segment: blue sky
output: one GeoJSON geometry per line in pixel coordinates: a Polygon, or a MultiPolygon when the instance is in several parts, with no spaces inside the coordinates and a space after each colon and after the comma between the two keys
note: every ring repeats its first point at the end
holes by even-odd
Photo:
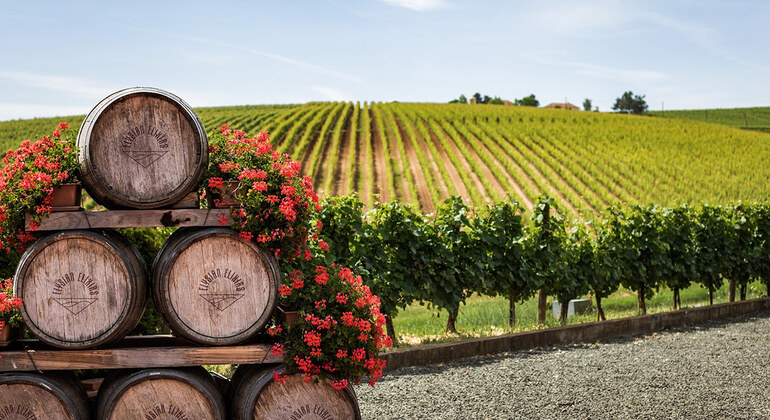
{"type": "Polygon", "coordinates": [[[534,93],[542,104],[567,100],[578,105],[587,97],[603,111],[609,111],[616,97],[628,90],[645,95],[651,109],[679,109],[756,106],[770,106],[770,56],[767,45],[770,2],[680,1],[639,2],[607,1],[532,1],[410,0],[199,2],[194,1],[68,2],[0,1],[0,120],[85,113],[110,92],[131,86],[155,86],[175,93],[194,106],[294,103],[322,100],[447,102],[463,93],[468,97],[476,92],[511,100],[534,93]]]}

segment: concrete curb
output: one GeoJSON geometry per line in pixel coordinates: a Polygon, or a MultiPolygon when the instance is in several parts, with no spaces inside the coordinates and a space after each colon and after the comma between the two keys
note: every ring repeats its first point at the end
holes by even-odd
{"type": "Polygon", "coordinates": [[[382,356],[387,360],[387,371],[403,367],[440,363],[470,357],[508,351],[581,342],[592,342],[611,338],[647,334],[669,327],[687,325],[729,318],[750,313],[770,310],[770,298],[766,297],[739,302],[719,304],[710,306],[659,313],[643,316],[639,316],[531,331],[484,338],[470,339],[455,342],[426,345],[388,352],[382,356]]]}

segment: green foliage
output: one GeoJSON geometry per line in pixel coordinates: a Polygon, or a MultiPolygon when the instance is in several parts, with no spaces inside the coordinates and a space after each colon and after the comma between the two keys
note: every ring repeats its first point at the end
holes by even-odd
{"type": "Polygon", "coordinates": [[[591,99],[586,98],[583,102],[583,109],[586,111],[591,111],[592,109],[592,103],[591,99]]]}
{"type": "Polygon", "coordinates": [[[370,286],[375,294],[380,297],[384,314],[395,314],[398,308],[402,308],[414,300],[424,301],[428,299],[427,286],[421,283],[421,264],[424,258],[421,254],[425,249],[428,238],[425,232],[425,222],[423,217],[412,208],[393,201],[381,205],[372,210],[368,215],[371,225],[371,230],[367,232],[361,243],[370,255],[363,261],[364,268],[370,273],[370,286]]]}
{"type": "Polygon", "coordinates": [[[566,274],[563,280],[556,285],[552,290],[552,294],[557,297],[557,300],[563,304],[567,303],[571,300],[579,298],[591,290],[591,280],[595,275],[595,267],[594,246],[583,225],[577,225],[570,230],[565,244],[566,274]]]}
{"type": "Polygon", "coordinates": [[[531,95],[524,97],[520,99],[516,99],[515,102],[516,105],[521,106],[538,107],[540,104],[538,100],[536,98],[534,94],[531,94],[531,95]]]}
{"type": "Polygon", "coordinates": [[[638,293],[640,310],[646,312],[643,300],[651,298],[654,292],[670,274],[671,264],[669,257],[669,245],[662,236],[663,220],[660,207],[650,206],[643,207],[634,205],[624,211],[614,209],[610,210],[611,217],[615,218],[613,229],[615,245],[621,251],[616,254],[616,263],[621,267],[625,274],[621,281],[622,285],[638,293]]]}
{"type": "Polygon", "coordinates": [[[477,284],[476,290],[484,294],[493,296],[498,293],[518,301],[523,301],[530,297],[534,291],[521,274],[523,229],[522,208],[514,199],[489,204],[485,211],[475,217],[472,221],[473,232],[481,251],[480,257],[484,258],[486,271],[477,284]]]}
{"type": "Polygon", "coordinates": [[[522,273],[525,277],[528,285],[533,290],[543,289],[548,295],[560,288],[568,289],[572,286],[565,284],[573,280],[568,276],[566,243],[567,237],[567,224],[564,218],[555,207],[553,198],[546,196],[541,196],[533,208],[533,212],[525,229],[523,253],[522,273]]]}
{"type": "Polygon", "coordinates": [[[625,91],[621,97],[617,98],[615,103],[612,107],[612,109],[624,113],[643,114],[648,109],[648,105],[644,99],[646,95],[634,95],[632,91],[625,91]]]}
{"type": "Polygon", "coordinates": [[[678,296],[676,294],[679,290],[687,288],[693,282],[697,281],[696,246],[694,235],[696,227],[691,209],[685,205],[675,208],[661,210],[662,223],[660,233],[662,241],[668,244],[668,260],[670,264],[662,283],[675,292],[675,300],[678,296]]]}
{"type": "Polygon", "coordinates": [[[761,270],[760,266],[764,264],[763,259],[764,238],[759,229],[761,218],[756,214],[761,207],[754,204],[740,204],[733,207],[730,212],[735,243],[730,254],[732,261],[728,275],[731,280],[735,281],[738,286],[745,287],[750,281],[758,276],[761,270]]]}
{"type": "MultiPolygon", "coordinates": [[[[128,228],[126,229],[118,229],[119,233],[138,250],[145,264],[148,275],[152,272],[152,266],[155,259],[163,245],[176,228],[128,228]]],[[[141,319],[137,327],[130,333],[133,335],[145,335],[160,334],[164,332],[164,322],[162,317],[155,306],[152,297],[149,296],[145,305],[145,310],[141,319]]]]}
{"type": "Polygon", "coordinates": [[[699,283],[711,293],[722,285],[723,277],[730,274],[731,263],[735,260],[731,252],[736,242],[736,235],[728,215],[721,206],[703,205],[695,216],[696,269],[699,283]]]}
{"type": "Polygon", "coordinates": [[[453,196],[437,209],[436,217],[425,225],[425,239],[420,254],[420,259],[416,274],[422,283],[428,286],[428,300],[433,304],[448,311],[450,315],[447,330],[455,331],[454,325],[460,306],[476,287],[478,280],[484,273],[484,250],[479,246],[479,242],[471,235],[470,222],[468,215],[469,209],[459,196],[453,196]]]}
{"type": "Polygon", "coordinates": [[[7,252],[0,252],[0,278],[7,279],[13,277],[20,259],[20,255],[15,251],[7,252]]]}

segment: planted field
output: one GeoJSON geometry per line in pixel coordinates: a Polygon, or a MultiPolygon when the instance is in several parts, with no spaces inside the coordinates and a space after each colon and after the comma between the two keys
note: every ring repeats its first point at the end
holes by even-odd
{"type": "MultiPolygon", "coordinates": [[[[770,134],[674,118],[657,118],[522,107],[452,104],[380,103],[320,103],[298,105],[201,108],[197,110],[209,133],[223,124],[252,133],[267,129],[279,151],[287,152],[302,163],[304,173],[312,176],[317,191],[323,196],[357,193],[366,204],[396,199],[417,204],[423,212],[431,212],[446,198],[456,193],[475,206],[510,195],[529,209],[537,195],[545,193],[555,197],[560,208],[571,216],[597,212],[614,203],[654,203],[670,207],[684,203],[725,203],[740,200],[765,200],[770,194],[770,134]]],[[[0,122],[0,147],[13,148],[22,140],[49,133],[60,120],[69,120],[74,128],[80,126],[83,116],[0,122]]],[[[731,110],[708,110],[714,118],[731,110]]],[[[666,117],[675,113],[667,110],[666,117]]]]}
{"type": "Polygon", "coordinates": [[[752,108],[712,109],[690,110],[660,111],[653,111],[647,112],[651,115],[669,118],[674,118],[706,122],[721,124],[733,127],[755,130],[770,133],[770,107],[754,107],[752,108]]]}

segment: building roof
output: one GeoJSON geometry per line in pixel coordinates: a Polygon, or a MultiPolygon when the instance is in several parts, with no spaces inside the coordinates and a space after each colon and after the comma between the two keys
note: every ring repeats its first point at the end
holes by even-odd
{"type": "Polygon", "coordinates": [[[566,103],[551,103],[545,106],[545,108],[563,109],[572,110],[579,110],[581,109],[577,106],[568,102],[566,103]]]}

